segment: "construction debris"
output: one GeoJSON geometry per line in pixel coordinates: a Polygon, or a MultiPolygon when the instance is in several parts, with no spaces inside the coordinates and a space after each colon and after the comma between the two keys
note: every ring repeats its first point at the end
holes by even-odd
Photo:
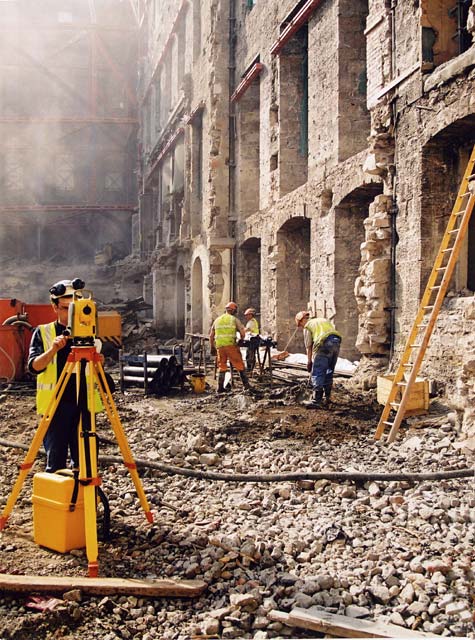
{"type": "Polygon", "coordinates": [[[85,593],[100,595],[118,594],[137,595],[144,597],[197,597],[206,589],[206,583],[200,580],[186,580],[168,579],[152,580],[117,578],[66,577],[58,576],[13,575],[0,574],[0,587],[1,591],[20,592],[59,592],[63,593],[74,589],[78,589],[85,593]]]}
{"type": "MultiPolygon", "coordinates": [[[[317,607],[312,607],[306,610],[297,607],[289,613],[274,611],[269,612],[268,617],[272,620],[294,627],[318,631],[322,633],[343,638],[362,638],[366,637],[377,638],[403,638],[428,637],[429,634],[403,629],[395,625],[381,622],[334,614],[317,607]]],[[[434,638],[434,633],[429,636],[434,638]]]]}

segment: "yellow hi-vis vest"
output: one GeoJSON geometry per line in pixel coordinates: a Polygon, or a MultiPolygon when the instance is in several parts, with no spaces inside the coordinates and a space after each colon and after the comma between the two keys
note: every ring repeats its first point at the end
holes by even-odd
{"type": "Polygon", "coordinates": [[[250,331],[250,332],[253,336],[257,336],[259,333],[259,326],[258,322],[256,318],[251,318],[246,324],[246,330],[250,331]]]}
{"type": "MultiPolygon", "coordinates": [[[[57,353],[43,372],[39,373],[37,377],[37,391],[36,396],[37,414],[44,415],[51,401],[58,378],[57,369],[57,353]]],[[[51,347],[56,336],[55,323],[53,322],[48,324],[39,326],[43,343],[44,351],[46,351],[51,347]]],[[[96,414],[104,409],[97,387],[94,392],[94,410],[96,414]]],[[[91,409],[91,404],[88,397],[88,408],[91,409]]],[[[88,362],[87,367],[90,367],[88,362]]]]}
{"type": "Polygon", "coordinates": [[[236,336],[237,326],[235,317],[227,313],[225,313],[217,318],[214,323],[215,335],[215,343],[217,348],[228,346],[236,345],[236,336]]]}
{"type": "Polygon", "coordinates": [[[312,334],[313,350],[314,355],[318,349],[330,335],[335,335],[341,339],[341,335],[335,328],[332,322],[324,318],[312,318],[305,324],[304,329],[306,329],[312,334]]]}

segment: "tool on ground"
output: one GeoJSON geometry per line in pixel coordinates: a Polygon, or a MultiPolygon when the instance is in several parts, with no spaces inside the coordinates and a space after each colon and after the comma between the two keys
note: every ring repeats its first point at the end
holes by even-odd
{"type": "Polygon", "coordinates": [[[96,319],[96,307],[92,297],[92,293],[83,289],[79,295],[74,294],[69,310],[68,329],[73,344],[65,366],[56,384],[51,402],[41,420],[25,457],[20,467],[20,471],[0,519],[0,530],[3,530],[15,504],[24,482],[31,468],[72,373],[76,375],[77,394],[80,416],[78,428],[79,450],[79,482],[83,486],[84,498],[85,532],[89,577],[98,576],[97,513],[97,489],[102,483],[97,471],[97,446],[95,413],[88,410],[88,397],[93,399],[95,387],[97,388],[121,452],[125,464],[130,474],[142,507],[149,522],[153,523],[153,517],[140,480],[135,463],[115,406],[102,365],[101,358],[94,347],[96,319]]]}
{"type": "Polygon", "coordinates": [[[438,315],[447,291],[464,239],[467,234],[469,223],[475,204],[475,146],[474,146],[463,177],[457,197],[444,234],[415,319],[404,349],[400,362],[393,379],[392,386],[375,433],[375,438],[380,439],[383,435],[386,427],[390,427],[388,442],[394,441],[405,414],[406,407],[426,350],[438,315]],[[390,419],[391,410],[396,412],[395,418],[390,419]]]}

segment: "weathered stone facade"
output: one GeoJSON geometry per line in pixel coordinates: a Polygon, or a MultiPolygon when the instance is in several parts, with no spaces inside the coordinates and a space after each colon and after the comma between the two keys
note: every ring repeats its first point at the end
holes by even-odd
{"type": "MultiPolygon", "coordinates": [[[[150,259],[155,275],[154,302],[157,328],[175,334],[178,327],[204,333],[230,297],[241,306],[257,306],[263,330],[273,333],[281,348],[302,349],[301,336],[294,336],[293,315],[308,305],[332,317],[344,335],[342,355],[350,358],[397,357],[416,312],[475,138],[475,48],[472,43],[475,7],[459,7],[458,19],[450,12],[452,0],[409,2],[378,0],[311,0],[271,2],[155,0],[147,5],[142,34],[150,46],[142,64],[143,160],[142,255],[150,259]],[[167,254],[167,271],[161,271],[161,255],[167,254]]],[[[443,308],[424,366],[429,377],[448,381],[445,354],[449,350],[454,369],[446,390],[458,394],[461,404],[470,395],[457,380],[469,387],[470,358],[464,366],[462,339],[475,334],[470,313],[454,324],[452,311],[454,300],[472,300],[475,288],[474,231],[470,231],[453,282],[450,301],[443,308]]]]}

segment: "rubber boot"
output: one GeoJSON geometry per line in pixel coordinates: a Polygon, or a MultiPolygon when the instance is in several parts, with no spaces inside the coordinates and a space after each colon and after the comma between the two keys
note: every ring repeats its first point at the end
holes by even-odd
{"type": "Polygon", "coordinates": [[[243,386],[246,390],[250,390],[251,387],[250,386],[247,374],[245,371],[240,371],[239,373],[243,386]]]}
{"type": "Polygon", "coordinates": [[[327,407],[331,405],[331,395],[333,383],[332,383],[325,385],[324,389],[325,401],[325,406],[327,406],[327,407]]]}
{"type": "Polygon", "coordinates": [[[316,409],[321,407],[323,397],[324,389],[323,387],[314,387],[312,395],[312,399],[303,403],[306,408],[311,409],[316,409]]]}
{"type": "Polygon", "coordinates": [[[227,372],[219,372],[218,375],[218,382],[217,391],[218,393],[222,393],[225,392],[224,386],[225,374],[227,372]]]}

